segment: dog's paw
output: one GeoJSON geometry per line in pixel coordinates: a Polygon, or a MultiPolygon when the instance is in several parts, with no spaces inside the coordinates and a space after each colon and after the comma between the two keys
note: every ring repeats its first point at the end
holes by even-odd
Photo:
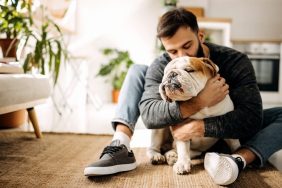
{"type": "Polygon", "coordinates": [[[166,160],[169,166],[170,165],[171,166],[175,164],[177,160],[178,156],[175,150],[171,150],[167,152],[166,151],[165,156],[166,160]]]}
{"type": "Polygon", "coordinates": [[[147,156],[149,157],[151,164],[155,165],[160,164],[164,164],[166,161],[165,157],[160,153],[159,152],[152,149],[148,149],[150,150],[147,150],[147,156]]]}
{"type": "Polygon", "coordinates": [[[156,165],[160,164],[164,164],[166,161],[165,157],[159,153],[155,153],[151,156],[150,160],[151,164],[156,165]]]}
{"type": "Polygon", "coordinates": [[[177,174],[181,175],[189,173],[191,170],[191,161],[189,160],[180,160],[182,161],[178,161],[174,164],[173,168],[173,171],[177,174]]]}

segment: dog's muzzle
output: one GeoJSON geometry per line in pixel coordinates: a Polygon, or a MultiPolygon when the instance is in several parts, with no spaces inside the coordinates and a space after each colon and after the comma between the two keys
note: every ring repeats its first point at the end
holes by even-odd
{"type": "Polygon", "coordinates": [[[181,83],[179,82],[177,78],[178,74],[177,73],[172,71],[167,77],[167,79],[165,83],[164,83],[162,88],[164,91],[166,87],[167,88],[171,91],[180,90],[180,91],[182,90],[181,86],[182,87],[181,83]]]}

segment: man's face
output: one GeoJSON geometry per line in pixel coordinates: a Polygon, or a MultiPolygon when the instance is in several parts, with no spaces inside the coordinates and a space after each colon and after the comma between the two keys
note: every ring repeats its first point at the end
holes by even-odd
{"type": "Polygon", "coordinates": [[[200,32],[197,34],[194,32],[188,27],[180,27],[175,34],[171,37],[170,38],[166,37],[161,38],[161,41],[166,50],[171,58],[172,59],[179,57],[185,56],[196,57],[204,57],[204,54],[203,49],[201,44],[203,43],[203,34],[200,32]]]}

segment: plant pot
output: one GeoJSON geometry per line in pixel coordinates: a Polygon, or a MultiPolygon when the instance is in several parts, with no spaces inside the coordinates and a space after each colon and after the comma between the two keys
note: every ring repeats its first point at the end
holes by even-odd
{"type": "Polygon", "coordinates": [[[17,47],[19,42],[19,40],[18,39],[0,39],[0,45],[2,50],[3,56],[4,57],[11,57],[16,58],[17,47]]]}
{"type": "Polygon", "coordinates": [[[115,89],[113,90],[112,91],[112,102],[114,103],[118,103],[118,99],[120,91],[120,90],[115,89]]]}
{"type": "Polygon", "coordinates": [[[4,114],[1,114],[0,117],[0,129],[18,128],[19,127],[24,124],[27,120],[27,114],[25,109],[21,110],[19,110],[17,111],[4,114]]]}

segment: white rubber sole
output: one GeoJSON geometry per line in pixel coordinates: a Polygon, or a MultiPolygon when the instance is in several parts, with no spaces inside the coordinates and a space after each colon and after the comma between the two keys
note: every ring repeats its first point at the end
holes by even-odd
{"type": "Polygon", "coordinates": [[[237,179],[239,172],[239,170],[237,164],[230,158],[226,156],[222,156],[215,153],[207,153],[205,156],[204,163],[204,167],[215,183],[219,185],[228,185],[232,183],[237,179]]]}
{"type": "Polygon", "coordinates": [[[131,163],[133,164],[128,164],[118,165],[107,167],[86,167],[84,170],[84,175],[87,176],[98,176],[114,174],[120,172],[129,171],[134,169],[138,166],[137,165],[136,163],[131,163]]]}

